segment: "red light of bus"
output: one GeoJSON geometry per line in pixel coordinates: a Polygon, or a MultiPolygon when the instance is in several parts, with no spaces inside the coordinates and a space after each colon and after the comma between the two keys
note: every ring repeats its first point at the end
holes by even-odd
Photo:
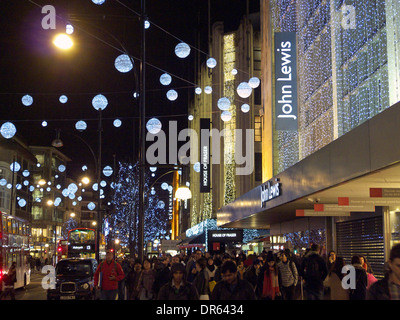
{"type": "Polygon", "coordinates": [[[58,247],[58,251],[61,252],[62,250],[62,248],[60,247],[58,247]]]}

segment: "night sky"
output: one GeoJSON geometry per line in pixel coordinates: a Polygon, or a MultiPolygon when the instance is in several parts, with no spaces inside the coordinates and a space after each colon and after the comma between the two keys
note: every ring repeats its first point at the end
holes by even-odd
{"type": "MultiPolygon", "coordinates": [[[[69,175],[77,177],[84,163],[93,168],[93,158],[88,149],[80,140],[67,133],[72,132],[87,141],[96,153],[98,149],[98,113],[92,106],[91,102],[94,96],[101,93],[107,97],[108,105],[103,114],[102,167],[113,164],[113,155],[120,161],[136,159],[138,152],[139,115],[139,100],[135,100],[132,95],[137,85],[133,72],[121,73],[114,68],[115,58],[123,53],[123,49],[110,33],[121,42],[135,61],[137,73],[139,77],[140,39],[139,17],[133,12],[140,13],[140,1],[107,0],[102,6],[94,5],[91,0],[44,1],[40,0],[0,0],[1,19],[0,24],[0,71],[1,77],[0,98],[1,122],[10,121],[17,126],[17,135],[30,145],[50,146],[57,129],[61,129],[61,137],[65,146],[59,149],[73,160],[69,167],[69,175]],[[54,35],[64,31],[67,20],[76,28],[73,34],[74,48],[67,52],[62,52],[52,44],[54,35]],[[44,30],[41,25],[44,15],[40,7],[48,4],[53,5],[58,16],[56,30],[44,30]],[[79,132],[74,128],[77,120],[85,120],[89,127],[83,132],[79,132]],[[31,95],[35,101],[28,108],[20,100],[25,93],[31,95]],[[122,126],[116,129],[112,123],[115,118],[122,120],[122,126]],[[62,105],[58,98],[63,94],[67,95],[69,101],[62,105]],[[42,120],[48,121],[48,127],[41,127],[42,120]]],[[[146,31],[146,118],[157,117],[162,121],[164,130],[168,125],[168,121],[177,120],[180,129],[187,127],[188,103],[194,96],[195,59],[199,54],[201,61],[206,61],[208,24],[207,11],[208,0],[146,0],[147,19],[165,30],[161,30],[153,25],[146,31]],[[175,56],[174,51],[179,39],[203,51],[192,50],[189,57],[183,60],[175,56]],[[167,87],[160,85],[159,78],[164,71],[173,75],[172,84],[167,87]],[[165,97],[168,89],[176,89],[179,95],[178,100],[171,102],[165,97]]],[[[211,22],[224,20],[227,32],[236,29],[246,9],[246,0],[211,0],[211,22]]],[[[259,0],[250,0],[250,11],[258,7],[259,0]]]]}

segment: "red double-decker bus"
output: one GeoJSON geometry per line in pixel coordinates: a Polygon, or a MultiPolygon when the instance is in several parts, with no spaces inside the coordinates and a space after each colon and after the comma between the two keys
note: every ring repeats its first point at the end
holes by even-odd
{"type": "MultiPolygon", "coordinates": [[[[15,288],[23,287],[30,283],[30,266],[28,262],[29,250],[30,227],[27,221],[7,214],[0,211],[0,281],[8,271],[8,270],[14,261],[16,264],[16,271],[17,281],[15,284],[15,288]]],[[[1,292],[1,285],[0,290],[1,292]]]]}
{"type": "Polygon", "coordinates": [[[55,262],[61,261],[59,260],[63,259],[67,258],[68,254],[68,240],[66,239],[62,239],[58,241],[57,254],[57,261],[55,262]]]}

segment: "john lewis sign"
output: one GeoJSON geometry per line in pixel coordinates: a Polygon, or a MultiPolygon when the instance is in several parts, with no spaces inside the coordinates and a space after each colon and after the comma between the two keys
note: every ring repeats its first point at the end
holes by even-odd
{"type": "Polygon", "coordinates": [[[298,131],[298,122],[297,117],[298,113],[297,98],[297,83],[296,38],[296,32],[278,32],[274,34],[275,40],[275,122],[276,130],[287,131],[298,131]]]}

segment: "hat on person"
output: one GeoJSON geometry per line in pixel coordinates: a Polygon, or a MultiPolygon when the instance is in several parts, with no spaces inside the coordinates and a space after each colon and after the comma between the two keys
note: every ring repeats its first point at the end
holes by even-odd
{"type": "Polygon", "coordinates": [[[182,266],[184,265],[180,263],[176,263],[172,265],[171,270],[171,274],[175,273],[176,272],[180,271],[185,274],[186,274],[186,270],[184,266],[182,266]]]}

